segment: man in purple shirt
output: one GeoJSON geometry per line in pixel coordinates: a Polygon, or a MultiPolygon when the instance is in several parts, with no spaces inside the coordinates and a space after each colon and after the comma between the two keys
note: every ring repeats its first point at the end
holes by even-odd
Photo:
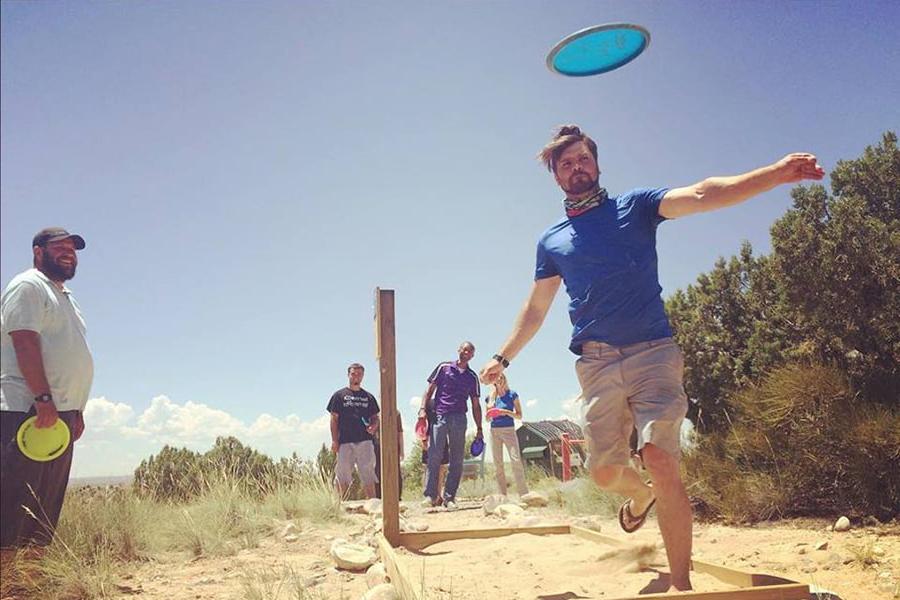
{"type": "Polygon", "coordinates": [[[433,396],[433,404],[435,417],[428,449],[428,479],[425,491],[425,505],[434,506],[442,502],[447,510],[456,510],[455,497],[462,474],[467,423],[467,401],[471,402],[476,429],[476,438],[482,438],[482,417],[480,403],[480,387],[478,377],[468,365],[475,352],[475,346],[466,340],[458,348],[458,361],[441,362],[428,377],[428,387],[423,395],[419,418],[427,415],[426,407],[433,396]],[[438,476],[442,458],[449,443],[449,469],[442,500],[437,499],[438,476]]]}

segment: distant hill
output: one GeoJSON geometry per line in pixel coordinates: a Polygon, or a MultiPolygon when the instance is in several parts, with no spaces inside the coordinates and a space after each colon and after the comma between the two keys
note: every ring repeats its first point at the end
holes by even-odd
{"type": "Polygon", "coordinates": [[[119,476],[93,477],[74,477],[69,479],[69,489],[87,486],[123,486],[132,484],[133,475],[121,475],[119,476]]]}

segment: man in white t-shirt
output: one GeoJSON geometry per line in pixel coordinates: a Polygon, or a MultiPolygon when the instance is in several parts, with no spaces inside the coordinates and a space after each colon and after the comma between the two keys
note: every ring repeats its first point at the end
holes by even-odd
{"type": "Polygon", "coordinates": [[[7,575],[19,549],[32,557],[39,557],[52,539],[62,506],[72,459],[72,442],[60,457],[46,462],[35,461],[22,454],[16,441],[17,429],[29,416],[36,415],[38,428],[51,427],[59,418],[69,427],[73,443],[84,431],[83,410],[87,402],[93,375],[93,361],[85,336],[85,323],[78,305],[64,282],[74,277],[78,262],[76,251],[85,248],[84,238],[54,226],[38,232],[33,239],[33,267],[15,276],[3,292],[0,302],[0,454],[0,541],[3,574],[7,575]]]}

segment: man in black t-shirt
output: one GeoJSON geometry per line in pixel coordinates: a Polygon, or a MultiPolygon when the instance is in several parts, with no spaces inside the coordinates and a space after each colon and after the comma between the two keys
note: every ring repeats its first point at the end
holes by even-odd
{"type": "Polygon", "coordinates": [[[379,426],[379,408],[375,397],[360,386],[364,375],[364,367],[356,362],[348,367],[349,386],[335,392],[330,399],[327,409],[331,416],[332,451],[337,455],[335,471],[335,483],[341,498],[345,497],[352,482],[353,467],[357,469],[364,493],[368,499],[375,497],[376,476],[375,471],[375,454],[373,442],[373,433],[377,431],[379,426]]]}

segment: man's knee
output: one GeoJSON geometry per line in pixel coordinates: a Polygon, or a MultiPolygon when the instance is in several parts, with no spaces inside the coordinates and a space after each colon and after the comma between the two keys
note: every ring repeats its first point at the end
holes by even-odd
{"type": "Polygon", "coordinates": [[[680,479],[679,462],[673,455],[653,444],[648,443],[644,445],[641,451],[642,462],[654,480],[662,478],[669,479],[675,478],[680,479]]]}

